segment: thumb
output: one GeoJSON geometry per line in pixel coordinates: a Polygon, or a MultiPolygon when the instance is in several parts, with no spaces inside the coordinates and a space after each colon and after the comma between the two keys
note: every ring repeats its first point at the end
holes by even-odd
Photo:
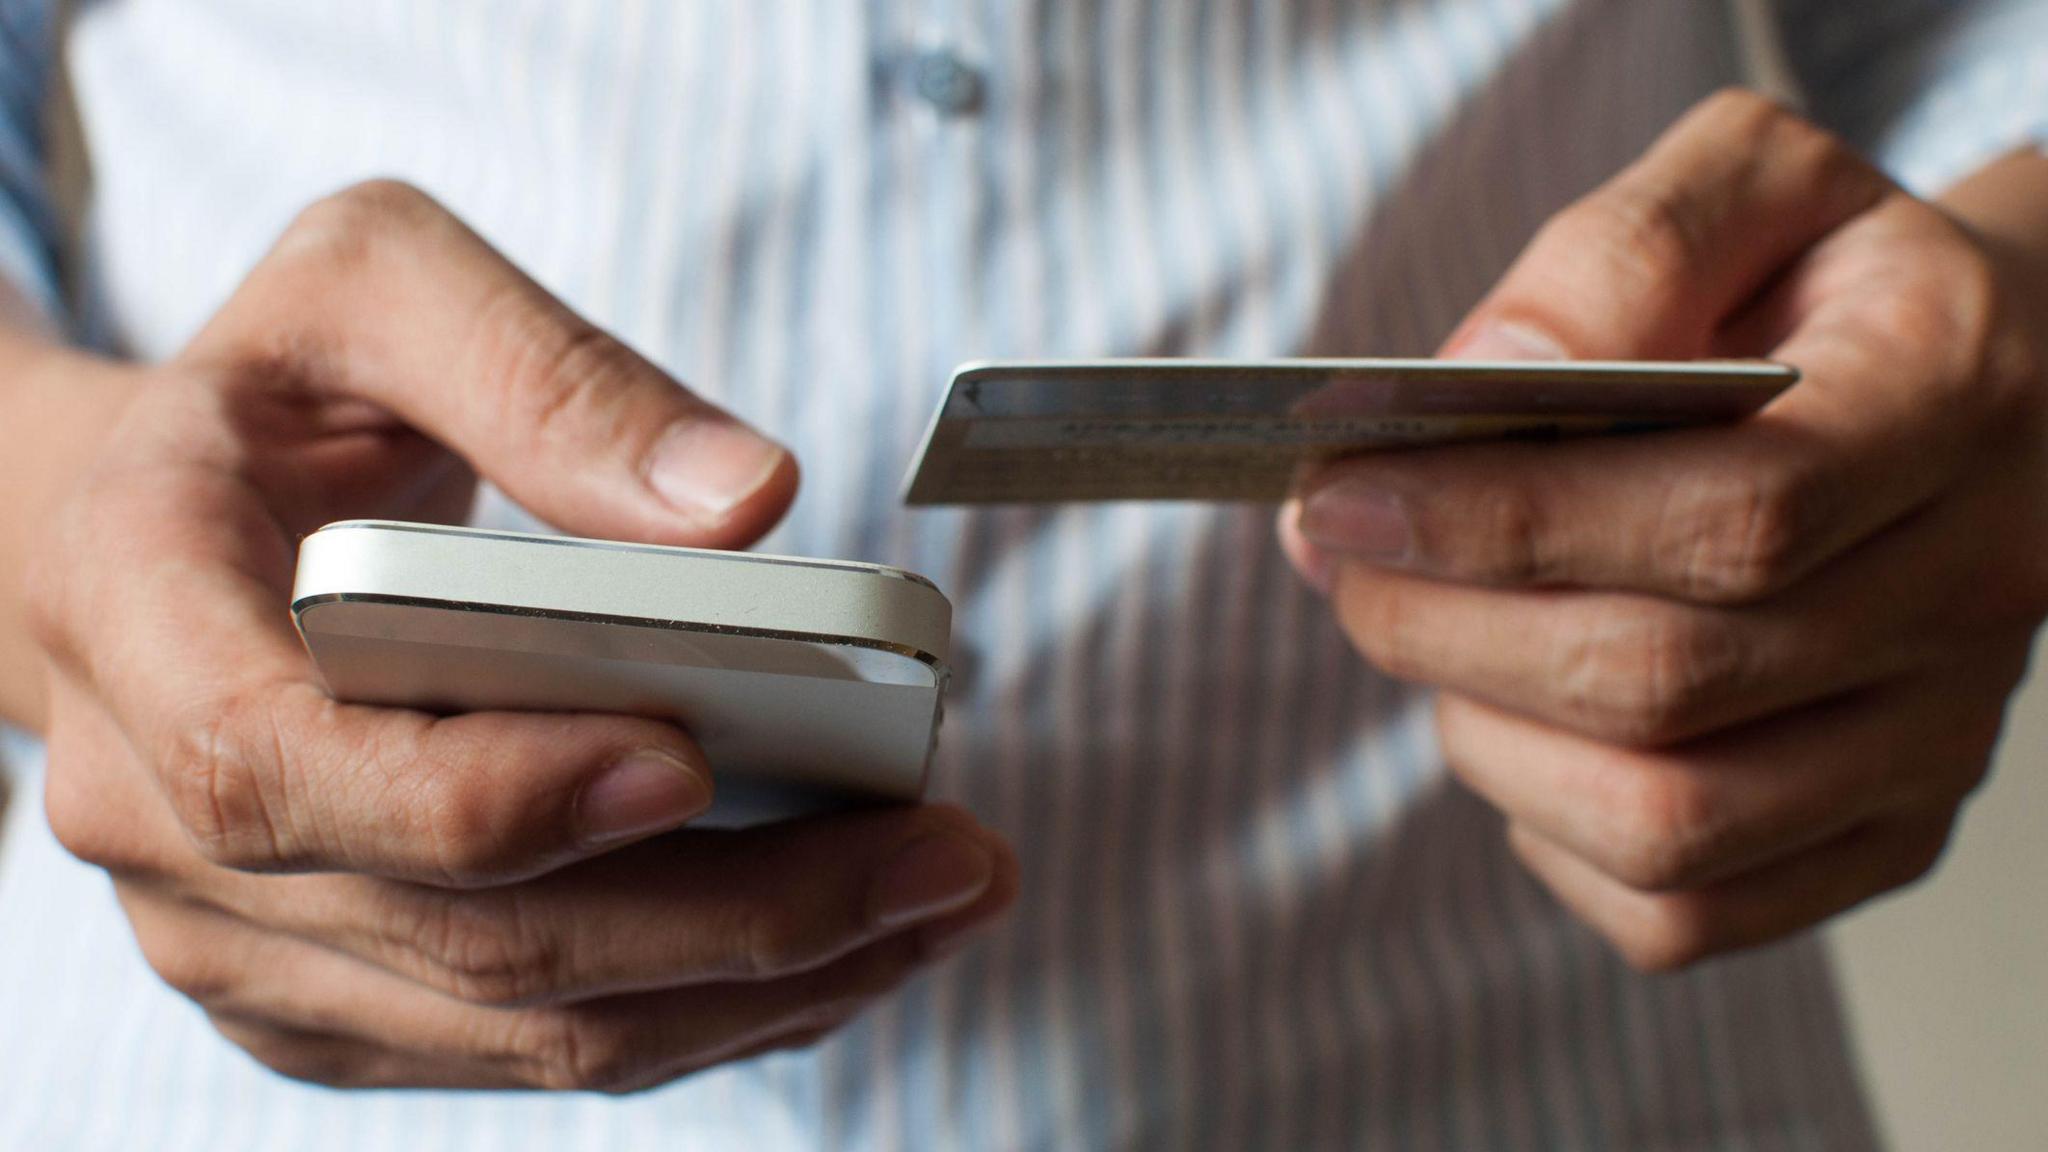
{"type": "Polygon", "coordinates": [[[427,195],[402,184],[377,182],[349,189],[306,209],[185,353],[186,361],[236,370],[259,364],[294,383],[371,400],[448,446],[525,507],[568,531],[656,543],[732,548],[746,546],[773,526],[791,502],[799,480],[789,451],[703,398],[565,307],[427,195]]]}
{"type": "Polygon", "coordinates": [[[1897,190],[1883,175],[1830,135],[1755,93],[1728,91],[1708,100],[1676,124],[1640,161],[1547,223],[1499,284],[1450,339],[1443,352],[1451,358],[1507,360],[1598,359],[1693,359],[1713,353],[1718,330],[1785,267],[1841,225],[1897,190]]]}

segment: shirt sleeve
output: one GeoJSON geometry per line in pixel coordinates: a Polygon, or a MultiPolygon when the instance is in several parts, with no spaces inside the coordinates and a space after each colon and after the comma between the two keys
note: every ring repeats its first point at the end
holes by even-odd
{"type": "Polygon", "coordinates": [[[57,263],[57,221],[48,191],[43,112],[55,55],[51,0],[0,0],[0,275],[55,321],[60,315],[57,263]]]}
{"type": "Polygon", "coordinates": [[[1787,60],[1817,119],[1857,144],[1912,191],[1934,196],[1998,155],[2027,144],[2048,145],[2048,3],[2043,0],[1780,0],[1775,4],[1787,60]]]}

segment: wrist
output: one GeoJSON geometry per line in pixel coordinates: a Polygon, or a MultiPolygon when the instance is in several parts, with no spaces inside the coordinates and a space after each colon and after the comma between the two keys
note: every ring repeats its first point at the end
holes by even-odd
{"type": "Polygon", "coordinates": [[[23,575],[41,553],[40,541],[142,382],[142,373],[129,366],[64,347],[52,339],[23,327],[0,327],[0,430],[0,529],[0,721],[31,730],[41,729],[45,704],[45,658],[34,639],[23,606],[23,575]]]}

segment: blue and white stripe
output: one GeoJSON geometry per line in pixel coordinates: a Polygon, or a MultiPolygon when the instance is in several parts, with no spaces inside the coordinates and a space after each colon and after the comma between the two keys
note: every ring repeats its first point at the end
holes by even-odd
{"type": "MultiPolygon", "coordinates": [[[[1419,354],[1436,344],[1547,215],[1619,168],[1696,98],[1742,76],[1735,21],[1723,4],[1610,0],[615,0],[111,0],[83,7],[68,56],[97,173],[87,244],[93,326],[142,358],[174,353],[300,205],[361,177],[396,174],[432,190],[553,290],[694,385],[797,447],[807,489],[770,548],[907,565],[933,575],[956,599],[959,668],[936,786],[1008,833],[1024,858],[1024,896],[1007,928],[814,1051],[770,1057],[626,1100],[326,1091],[276,1079],[222,1041],[143,967],[103,877],[63,856],[40,819],[32,770],[0,856],[0,1148],[1335,1148],[1861,1148],[1873,1144],[1820,947],[1807,939],[1656,979],[1630,973],[1514,866],[1495,816],[1443,775],[1425,698],[1365,669],[1276,554],[1266,509],[1151,506],[904,513],[894,487],[951,364],[985,356],[1419,354]],[[984,98],[972,115],[946,115],[903,85],[903,60],[937,48],[983,70],[984,98]]],[[[2048,123],[2048,12],[2035,3],[1785,2],[1789,59],[1817,81],[1816,107],[1929,187],[2048,123]]],[[[51,302],[49,218],[33,186],[33,91],[48,69],[45,0],[0,0],[8,63],[0,82],[0,253],[7,271],[51,302]]]]}
{"type": "Polygon", "coordinates": [[[55,46],[48,0],[11,0],[0,4],[0,277],[15,286],[42,313],[53,317],[60,310],[56,294],[56,222],[43,180],[46,149],[41,111],[49,84],[55,46]]]}

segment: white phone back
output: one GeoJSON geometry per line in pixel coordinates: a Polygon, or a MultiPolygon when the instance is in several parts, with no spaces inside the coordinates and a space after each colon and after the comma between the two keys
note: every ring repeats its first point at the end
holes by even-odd
{"type": "Polygon", "coordinates": [[[922,795],[944,690],[951,607],[943,595],[922,577],[878,566],[374,521],[329,524],[302,542],[293,599],[296,624],[331,693],[339,700],[452,713],[486,710],[605,711],[674,719],[702,745],[718,780],[720,823],[751,822],[858,796],[909,801],[922,795]]]}

